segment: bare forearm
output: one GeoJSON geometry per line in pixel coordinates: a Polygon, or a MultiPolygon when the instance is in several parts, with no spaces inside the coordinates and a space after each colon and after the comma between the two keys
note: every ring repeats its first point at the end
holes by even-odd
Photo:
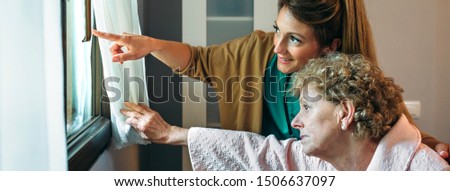
{"type": "Polygon", "coordinates": [[[158,47],[157,49],[151,52],[151,54],[161,61],[174,70],[183,70],[187,66],[190,59],[191,51],[189,45],[178,42],[172,41],[160,40],[158,39],[150,38],[151,44],[154,44],[154,47],[158,47]]]}
{"type": "Polygon", "coordinates": [[[187,141],[188,133],[189,129],[179,127],[175,126],[171,126],[171,128],[169,136],[166,143],[164,144],[176,145],[187,146],[187,141]]]}

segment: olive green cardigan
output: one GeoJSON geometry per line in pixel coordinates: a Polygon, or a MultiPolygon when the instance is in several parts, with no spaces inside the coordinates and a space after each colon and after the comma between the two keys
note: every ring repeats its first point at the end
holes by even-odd
{"type": "Polygon", "coordinates": [[[263,88],[263,82],[264,72],[268,62],[274,55],[273,33],[265,33],[261,31],[256,31],[247,36],[218,45],[206,47],[191,47],[191,55],[189,65],[182,71],[177,72],[213,85],[217,95],[220,111],[221,127],[225,129],[240,130],[261,133],[262,124],[263,88]]]}

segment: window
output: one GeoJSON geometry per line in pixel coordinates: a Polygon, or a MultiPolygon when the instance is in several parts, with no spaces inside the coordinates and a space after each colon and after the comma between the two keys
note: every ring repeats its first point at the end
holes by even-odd
{"type": "Polygon", "coordinates": [[[67,122],[66,131],[68,136],[72,135],[78,131],[84,123],[85,123],[93,117],[93,105],[95,101],[92,96],[94,92],[91,91],[95,85],[92,83],[95,72],[95,68],[92,68],[92,62],[96,60],[91,60],[91,54],[94,43],[91,41],[84,40],[86,33],[85,26],[89,23],[86,23],[83,13],[84,5],[80,2],[73,1],[66,4],[67,12],[67,23],[66,32],[67,36],[66,43],[67,48],[66,51],[67,58],[66,67],[66,118],[67,122]]]}
{"type": "Polygon", "coordinates": [[[66,123],[66,129],[68,149],[69,170],[89,170],[92,165],[108,145],[111,135],[111,130],[109,116],[109,104],[101,101],[107,96],[102,87],[103,74],[98,39],[90,34],[91,24],[91,20],[95,21],[91,16],[91,4],[90,0],[81,1],[75,0],[62,0],[63,33],[65,72],[65,83],[66,123]]]}

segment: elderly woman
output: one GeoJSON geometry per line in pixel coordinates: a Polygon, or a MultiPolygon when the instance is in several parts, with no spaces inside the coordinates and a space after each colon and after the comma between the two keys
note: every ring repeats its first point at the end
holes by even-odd
{"type": "Polygon", "coordinates": [[[301,140],[289,139],[282,141],[277,140],[273,135],[266,137],[254,133],[206,128],[195,128],[185,129],[169,125],[155,112],[148,108],[127,103],[132,110],[122,110],[124,114],[131,117],[126,121],[133,125],[146,138],[157,143],[187,145],[194,170],[441,170],[449,167],[447,163],[433,150],[421,143],[420,132],[407,119],[402,113],[402,89],[394,83],[392,79],[384,76],[380,69],[359,55],[349,56],[342,54],[335,53],[322,58],[311,60],[306,67],[296,75],[294,92],[300,96],[300,111],[292,122],[292,126],[301,131],[301,140]],[[146,118],[140,120],[135,118],[146,118]]]}

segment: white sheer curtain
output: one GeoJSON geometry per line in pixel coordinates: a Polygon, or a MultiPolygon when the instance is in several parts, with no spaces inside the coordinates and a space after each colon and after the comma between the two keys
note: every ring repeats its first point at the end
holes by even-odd
{"type": "MultiPolygon", "coordinates": [[[[122,65],[117,63],[112,63],[112,56],[109,50],[112,42],[100,39],[100,45],[104,71],[104,77],[107,93],[110,99],[111,114],[111,118],[113,129],[113,141],[114,147],[118,149],[133,144],[147,144],[151,142],[143,140],[140,136],[134,129],[125,123],[126,118],[120,113],[120,109],[124,108],[124,101],[144,104],[148,105],[148,100],[145,73],[145,64],[144,59],[126,62],[122,65]]],[[[97,29],[103,31],[114,33],[121,33],[126,32],[136,34],[141,34],[140,29],[137,2],[136,0],[94,0],[93,3],[97,29]]]]}

